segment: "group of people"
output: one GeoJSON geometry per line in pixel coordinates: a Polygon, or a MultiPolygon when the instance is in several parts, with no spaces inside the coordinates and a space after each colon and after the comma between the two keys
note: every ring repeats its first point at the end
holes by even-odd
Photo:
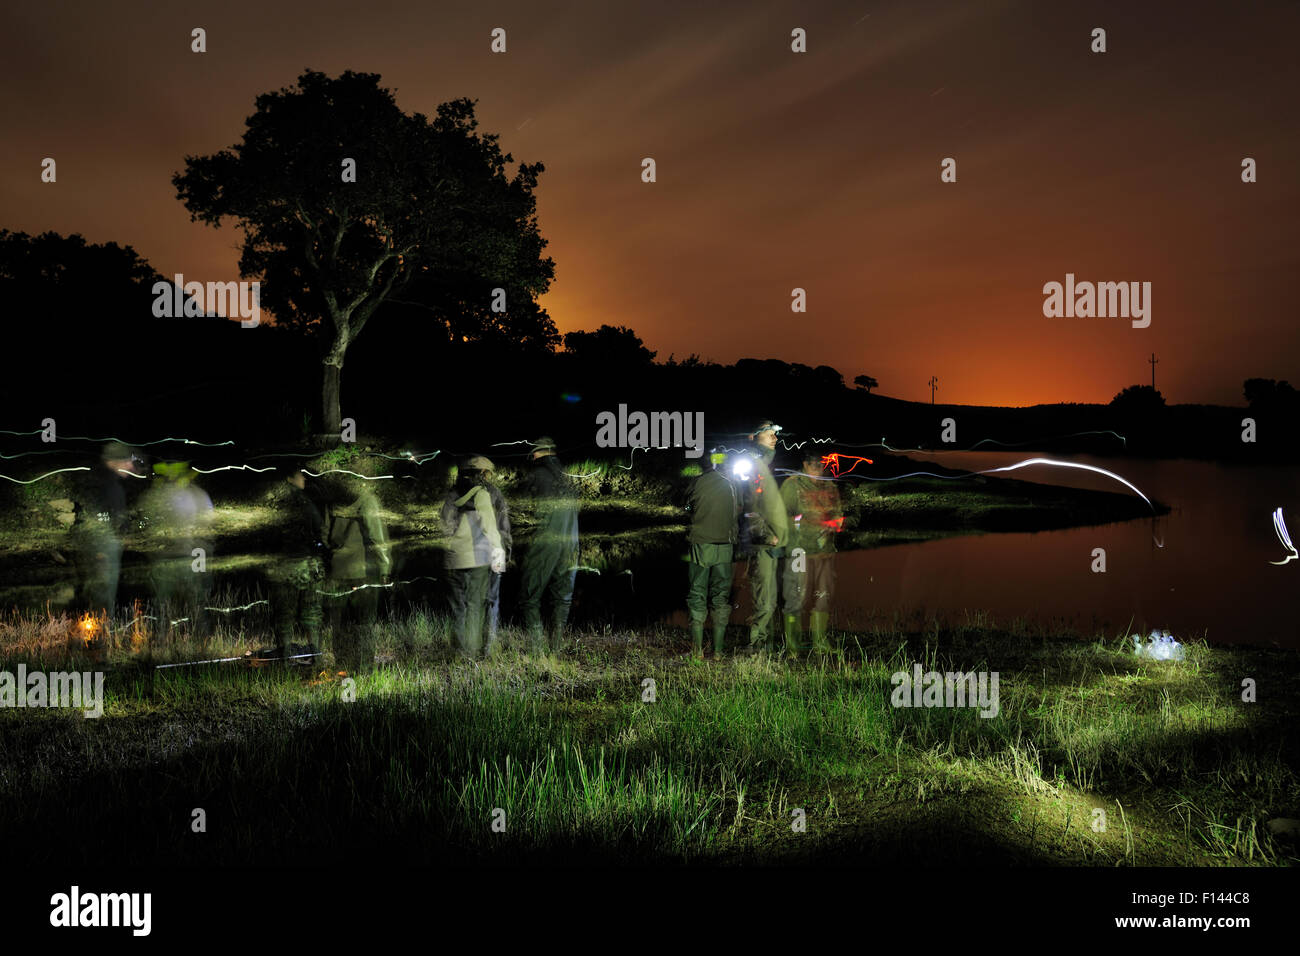
{"type": "MultiPolygon", "coordinates": [[[[777,610],[782,605],[784,648],[795,654],[803,649],[805,613],[813,650],[827,653],[829,612],[835,586],[835,540],[844,520],[839,494],[817,453],[805,455],[801,469],[778,484],[771,467],[780,426],[764,419],[741,450],[714,451],[687,491],[686,507],[690,515],[687,606],[694,654],[704,656],[704,627],[711,609],[714,656],[722,654],[731,611],[734,567],[746,562],[754,606],[744,653],[776,652],[779,642],[777,610]]],[[[308,483],[304,472],[294,469],[277,495],[274,534],[280,556],[264,570],[278,658],[295,658],[294,638],[305,642],[304,656],[319,650],[327,612],[334,637],[334,658],[353,670],[371,662],[380,589],[390,586],[394,560],[378,500],[365,479],[342,477],[308,483]]],[[[509,504],[495,481],[495,464],[476,453],[460,460],[438,514],[445,545],[443,585],[449,618],[459,651],[468,657],[491,656],[500,648],[502,579],[515,557],[509,504]]],[[[533,529],[519,564],[518,607],[532,652],[544,654],[560,640],[568,623],[578,569],[579,505],[576,487],[561,465],[553,439],[543,436],[530,444],[531,461],[519,490],[534,502],[533,529]]],[[[161,632],[179,619],[200,633],[210,625],[204,608],[210,598],[212,500],[194,481],[197,472],[185,461],[161,461],[153,465],[154,479],[139,501],[142,521],[158,534],[150,553],[150,575],[161,632]]],[[[79,600],[85,606],[113,613],[128,515],[122,475],[137,474],[140,460],[129,447],[113,441],[102,448],[100,464],[85,481],[73,524],[79,600]]]]}
{"type": "Polygon", "coordinates": [[[779,650],[775,623],[779,594],[782,603],[784,648],[791,653],[802,652],[805,608],[814,652],[829,653],[828,623],[835,586],[835,540],[845,521],[837,485],[825,477],[823,456],[811,451],[804,455],[800,472],[790,475],[779,486],[771,470],[780,426],[764,419],[750,436],[751,445],[730,455],[717,451],[709,456],[712,468],[699,474],[690,488],[687,508],[690,512],[687,606],[694,654],[702,657],[705,623],[711,609],[714,656],[722,655],[732,604],[731,595],[735,563],[747,560],[753,607],[745,653],[770,653],[779,650]]]}
{"type": "MultiPolygon", "coordinates": [[[[465,458],[441,507],[442,530],[449,540],[444,559],[450,616],[461,652],[467,656],[492,655],[499,649],[501,579],[514,555],[508,503],[493,480],[495,465],[481,454],[465,458]]],[[[554,440],[545,436],[532,443],[531,462],[522,487],[535,504],[535,527],[520,565],[519,607],[533,652],[543,654],[560,640],[568,621],[576,580],[579,533],[577,492],[558,459],[554,440]],[[550,602],[550,632],[543,622],[543,606],[550,602]]]]}

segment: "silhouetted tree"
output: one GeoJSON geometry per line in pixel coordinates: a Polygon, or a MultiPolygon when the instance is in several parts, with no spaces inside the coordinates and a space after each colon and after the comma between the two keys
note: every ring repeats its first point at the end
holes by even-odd
{"type": "Polygon", "coordinates": [[[381,304],[401,297],[446,324],[451,342],[500,334],[518,318],[525,338],[555,339],[554,327],[535,303],[554,277],[554,262],[541,256],[546,243],[538,231],[533,192],[543,165],[520,164],[512,179],[505,174],[512,157],[501,152],[496,134],[478,134],[473,101],[459,99],[439,105],[435,119],[402,113],[378,75],[346,72],[337,78],[307,70],[294,87],[258,96],[241,143],[211,156],[186,158],[186,169],[172,180],[192,218],[217,227],[226,216],[236,220],[245,234],[239,268],[244,277],[262,277],[262,301],[279,323],[311,332],[319,341],[323,368],[322,425],[327,433],[340,428],[340,377],[348,349],[381,304]],[[505,289],[507,312],[492,312],[492,289],[505,289]],[[344,181],[348,160],[355,160],[355,181],[344,181]]]}
{"type": "Polygon", "coordinates": [[[1245,398],[1251,408],[1265,408],[1281,405],[1295,404],[1300,395],[1294,387],[1284,380],[1280,382],[1272,379],[1254,378],[1245,380],[1243,388],[1245,398]]]}
{"type": "Polygon", "coordinates": [[[613,369],[649,366],[657,353],[647,349],[632,329],[621,326],[602,325],[596,331],[575,331],[564,334],[565,351],[571,354],[579,364],[593,368],[613,369]]]}
{"type": "Polygon", "coordinates": [[[853,381],[857,388],[866,390],[868,395],[873,387],[878,387],[878,381],[874,378],[865,374],[856,376],[853,381]]]}
{"type": "Polygon", "coordinates": [[[1133,385],[1124,389],[1111,400],[1110,405],[1126,413],[1141,413],[1165,407],[1166,402],[1162,394],[1150,385],[1133,385]]]}

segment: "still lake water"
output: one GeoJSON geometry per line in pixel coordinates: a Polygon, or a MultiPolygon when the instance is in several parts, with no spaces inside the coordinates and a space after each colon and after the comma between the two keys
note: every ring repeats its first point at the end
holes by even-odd
{"type": "MultiPolygon", "coordinates": [[[[1132,618],[1132,629],[1168,628],[1180,641],[1203,637],[1212,643],[1246,643],[1300,648],[1300,561],[1274,566],[1288,554],[1275,534],[1270,513],[1282,506],[1294,543],[1300,536],[1300,468],[1233,466],[1193,460],[1152,460],[1045,456],[1110,469],[1173,510],[1168,515],[1101,526],[1029,533],[981,534],[839,554],[835,620],[843,626],[920,611],[961,622],[965,611],[987,610],[1002,624],[1019,617],[1043,624],[1064,623],[1090,633],[1122,634],[1132,618]],[[1106,573],[1092,572],[1093,548],[1106,549],[1106,573]]],[[[1130,493],[1113,479],[1077,469],[1033,465],[999,477],[1130,493]]],[[[914,455],[954,469],[980,471],[1040,456],[1036,452],[918,452],[914,455]]]]}

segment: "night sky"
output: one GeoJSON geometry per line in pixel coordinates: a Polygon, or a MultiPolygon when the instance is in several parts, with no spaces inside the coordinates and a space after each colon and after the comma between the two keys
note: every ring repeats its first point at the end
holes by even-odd
{"type": "Polygon", "coordinates": [[[170,182],[187,155],[209,154],[237,143],[258,93],[293,85],[302,70],[379,72],[404,111],[432,114],[440,101],[475,97],[482,131],[497,132],[515,160],[544,161],[538,216],[558,278],[543,302],[561,331],[630,325],[662,359],[695,353],[718,362],[770,357],[876,376],[883,394],[928,401],[930,375],[940,377],[939,401],[985,404],[1107,401],[1124,386],[1149,380],[1148,353],[1158,353],[1157,383],[1169,401],[1239,404],[1245,377],[1300,378],[1295,283],[1300,252],[1300,128],[1298,124],[1300,5],[1289,3],[834,2],[830,3],[459,4],[358,2],[7,4],[1,15],[4,149],[0,154],[0,227],[34,234],[50,230],[131,245],[162,273],[203,281],[237,279],[238,229],[191,223],[170,182]],[[1152,326],[1135,330],[1125,318],[1044,318],[1042,286],[1070,272],[1079,280],[1152,282],[1152,326]],[[808,290],[808,314],[790,313],[791,288],[808,290]],[[490,53],[490,30],[508,30],[508,53],[490,53]],[[207,29],[208,53],[191,53],[190,29],[207,29]],[[40,160],[57,159],[58,183],[40,182],[40,160]],[[1092,28],[1106,28],[1108,52],[1090,53],[1092,28]],[[1258,183],[1241,183],[1242,158],[1258,161],[1258,183]],[[957,183],[940,182],[942,158],[957,159],[957,183]],[[641,183],[641,158],[656,159],[658,182],[641,183]],[[808,53],[790,52],[793,28],[807,30],[808,53]]]}

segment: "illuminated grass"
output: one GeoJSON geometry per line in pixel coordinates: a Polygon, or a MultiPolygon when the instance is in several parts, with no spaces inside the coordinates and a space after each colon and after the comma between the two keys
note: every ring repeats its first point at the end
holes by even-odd
{"type": "MultiPolygon", "coordinates": [[[[374,856],[419,861],[762,861],[927,859],[1146,864],[1295,862],[1294,849],[1265,834],[1266,818],[1294,815],[1298,800],[1293,690],[1264,708],[1240,702],[1239,673],[1270,673],[1279,688],[1294,688],[1295,654],[1195,648],[1184,663],[1141,661],[1126,653],[1122,634],[1096,642],[1015,635],[978,616],[911,635],[887,628],[844,638],[850,650],[824,664],[749,659],[690,663],[675,632],[583,634],[554,658],[535,660],[508,649],[499,660],[476,664],[451,657],[442,620],[416,613],[382,628],[378,650],[388,666],[355,677],[355,702],[345,702],[345,680],[327,661],[296,673],[231,665],[157,671],[136,665],[125,647],[115,653],[105,718],[92,722],[64,712],[0,711],[0,822],[33,859],[92,859],[97,853],[138,862],[325,862],[374,856]],[[893,708],[890,675],[919,661],[926,670],[999,670],[1001,715],[983,720],[973,710],[893,708]],[[188,814],[197,806],[208,812],[208,833],[191,838],[188,814]],[[806,813],[808,832],[796,835],[790,825],[794,808],[806,813]],[[1090,827],[1097,808],[1107,811],[1106,831],[1090,827]],[[644,700],[646,678],[654,680],[655,701],[644,700]]],[[[57,620],[7,619],[0,627],[1,667],[69,662],[57,620]]],[[[211,644],[236,652],[257,641],[224,631],[211,644]]]]}

